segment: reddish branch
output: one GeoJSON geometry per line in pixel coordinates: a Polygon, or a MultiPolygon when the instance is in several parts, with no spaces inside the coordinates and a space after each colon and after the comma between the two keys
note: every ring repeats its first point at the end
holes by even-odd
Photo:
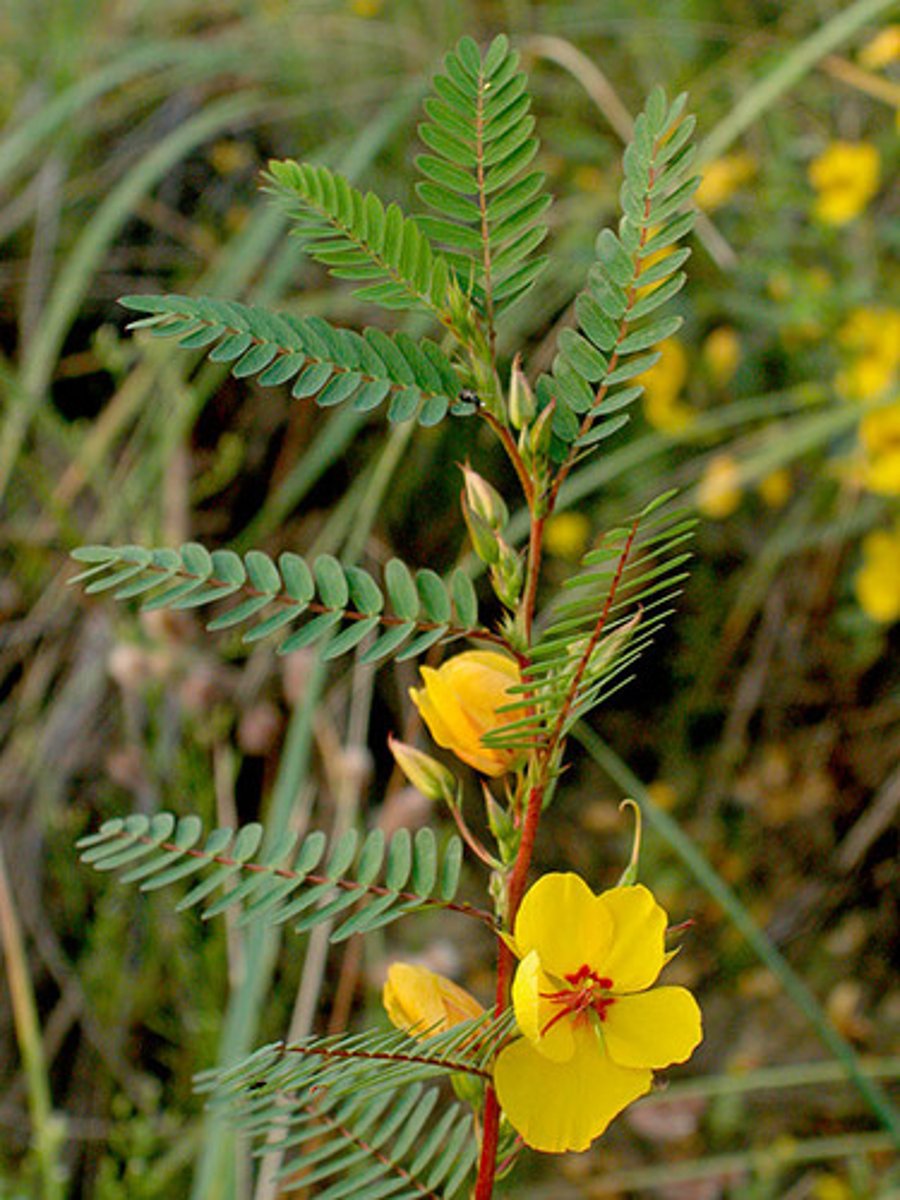
{"type": "MultiPolygon", "coordinates": [[[[410,623],[407,618],[379,613],[362,613],[351,609],[343,610],[325,605],[317,601],[308,601],[297,616],[312,614],[318,615],[340,611],[343,620],[352,621],[367,620],[376,615],[380,624],[391,628],[410,623]]],[[[142,565],[142,570],[162,574],[161,583],[168,579],[197,580],[198,586],[204,584],[214,588],[230,586],[232,582],[214,575],[200,576],[186,570],[171,571],[153,562],[142,565]]],[[[468,628],[448,624],[445,636],[446,640],[463,637],[499,645],[511,653],[516,653],[504,636],[482,627],[468,628]]],[[[273,604],[289,607],[293,607],[300,603],[286,594],[265,592],[248,584],[239,584],[230,595],[240,592],[250,598],[270,597],[273,604]]],[[[417,620],[413,622],[417,630],[426,631],[442,627],[445,622],[417,620]]],[[[116,564],[127,560],[117,559],[116,564]]]]}
{"type": "Polygon", "coordinates": [[[314,886],[328,884],[341,891],[355,891],[376,896],[396,896],[399,901],[414,903],[421,907],[439,907],[483,921],[493,929],[497,926],[493,914],[464,902],[455,902],[437,898],[423,897],[414,893],[374,884],[363,884],[356,881],[344,879],[331,879],[327,876],[314,873],[302,874],[285,867],[275,868],[257,863],[241,861],[223,854],[209,855],[201,849],[191,848],[185,849],[172,842],[158,842],[145,835],[134,838],[125,831],[113,836],[123,840],[127,839],[132,843],[137,842],[170,853],[177,851],[185,856],[203,860],[208,863],[238,868],[252,874],[268,874],[274,878],[285,879],[296,879],[300,883],[314,886]]]}
{"type": "MultiPolygon", "coordinates": [[[[349,1050],[319,1045],[307,1046],[290,1044],[282,1042],[273,1047],[281,1054],[311,1055],[327,1059],[360,1060],[374,1060],[398,1063],[414,1063],[426,1066],[440,1067],[449,1071],[471,1074],[484,1078],[490,1078],[490,1071],[474,1066],[470,1061],[431,1057],[409,1053],[364,1051],[356,1049],[349,1050]]],[[[472,1034],[473,1038],[477,1036],[477,1032],[472,1034]]]]}

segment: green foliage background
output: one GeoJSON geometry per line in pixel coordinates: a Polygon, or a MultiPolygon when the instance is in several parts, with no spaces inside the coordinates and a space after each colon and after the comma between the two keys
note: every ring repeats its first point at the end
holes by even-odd
{"type": "MultiPolygon", "coordinates": [[[[704,1000],[708,1037],[691,1080],[613,1131],[590,1159],[521,1187],[528,1196],[590,1195],[601,1167],[621,1195],[666,1195],[662,1185],[738,1173],[725,1195],[889,1195],[890,1143],[819,1041],[766,946],[781,952],[845,1037],[886,1081],[897,1078],[896,874],[897,710],[896,632],[865,619],[852,594],[863,534],[892,520],[892,503],[846,484],[840,465],[853,455],[859,412],[833,386],[843,361],[836,334],[851,311],[896,297],[896,197],[888,179],[863,216],[841,231],[815,222],[806,166],[834,138],[871,141],[896,162],[897,130],[889,95],[847,74],[861,45],[895,15],[890,4],[532,3],[283,2],[155,5],[8,1],[0,12],[2,303],[0,759],[3,852],[35,992],[46,1065],[44,1092],[65,1121],[63,1193],[101,1198],[211,1195],[232,1135],[202,1113],[192,1074],[283,1030],[293,1011],[318,1031],[348,1012],[340,981],[359,980],[353,1005],[377,1021],[379,956],[439,949],[457,930],[442,918],[384,947],[361,966],[310,941],[305,956],[240,945],[240,933],[222,919],[205,924],[76,865],[72,843],[105,818],[129,812],[201,812],[211,825],[300,807],[331,832],[367,823],[391,773],[383,738],[407,721],[408,664],[376,679],[359,666],[329,676],[308,656],[275,663],[271,646],[205,637],[190,617],[150,622],[64,589],[67,551],[78,544],[209,545],[414,561],[444,572],[460,550],[457,462],[486,453],[472,421],[412,432],[340,406],[326,413],[165,343],[125,336],[118,295],[152,290],[211,295],[360,327],[378,319],[366,300],[333,283],[286,233],[285,217],[256,188],[270,156],[318,161],[416,212],[411,160],[426,147],[412,134],[431,75],[458,36],[508,32],[525,57],[554,205],[541,284],[503,317],[500,354],[525,341],[528,371],[544,370],[600,228],[616,214],[625,125],[655,83],[689,95],[707,158],[739,149],[752,155],[757,173],[699,227],[689,292],[679,297],[693,424],[674,437],[637,418],[568,487],[596,533],[671,484],[691,492],[710,458],[725,452],[738,461],[744,500],[728,519],[705,525],[683,608],[666,639],[596,724],[607,747],[578,758],[542,838],[540,861],[612,883],[626,842],[614,805],[626,791],[651,805],[647,860],[669,909],[697,922],[676,968],[704,1000]],[[741,351],[735,375],[721,383],[702,352],[710,330],[734,328],[741,351]],[[783,507],[767,508],[753,485],[786,467],[792,491],[783,507]],[[227,1008],[248,959],[261,985],[227,1008]]],[[[0,1102],[0,1196],[41,1195],[29,1110],[41,1070],[17,1039],[5,987],[0,990],[0,1061],[15,1065],[0,1102]]],[[[477,991],[486,945],[462,944],[456,964],[477,991]]],[[[251,1195],[239,1146],[235,1195],[251,1195]]],[[[52,1144],[58,1127],[38,1110],[37,1127],[52,1144]]],[[[401,318],[411,337],[423,329],[414,310],[401,318]]]]}

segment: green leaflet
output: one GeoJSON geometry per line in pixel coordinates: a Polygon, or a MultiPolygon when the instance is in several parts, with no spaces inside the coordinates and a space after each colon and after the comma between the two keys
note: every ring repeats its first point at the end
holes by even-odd
{"type": "MultiPolygon", "coordinates": [[[[402,829],[388,843],[379,829],[362,838],[351,829],[331,847],[324,866],[319,866],[325,849],[325,836],[316,831],[299,843],[292,833],[269,848],[263,858],[257,859],[264,828],[256,822],[237,830],[215,829],[198,849],[203,829],[198,817],[161,813],[152,818],[136,816],[108,823],[78,844],[84,861],[101,871],[118,871],[127,866],[124,882],[139,882],[142,890],[155,890],[192,875],[205,875],[179,902],[179,910],[207,902],[202,915],[206,920],[233,908],[242,908],[241,923],[294,921],[298,928],[308,929],[349,912],[331,931],[332,940],[342,941],[354,933],[381,927],[420,907],[452,905],[459,880],[462,848],[459,839],[452,836],[440,851],[431,831],[420,831],[414,840],[402,829]]],[[[491,923],[490,915],[462,907],[467,914],[491,923]]]]}
{"type": "Polygon", "coordinates": [[[286,209],[311,256],[323,263],[336,277],[359,282],[355,293],[391,309],[422,308],[441,319],[447,316],[447,291],[450,275],[447,263],[434,252],[426,235],[413,219],[405,216],[395,203],[386,206],[371,192],[363,195],[343,177],[324,167],[288,160],[269,163],[268,186],[286,209]]]}
{"type": "Polygon", "coordinates": [[[359,411],[371,410],[390,397],[403,396],[403,404],[392,403],[387,414],[392,421],[416,418],[429,425],[443,418],[461,386],[452,363],[437,344],[424,338],[419,344],[401,334],[392,337],[379,330],[355,331],[333,328],[319,318],[272,313],[261,308],[207,298],[170,295],[123,297],[119,302],[131,310],[152,314],[133,326],[149,326],[157,337],[179,337],[179,345],[189,349],[204,348],[212,361],[231,363],[231,373],[239,379],[256,375],[261,386],[291,385],[291,396],[314,399],[323,408],[351,401],[359,411]],[[195,332],[184,336],[185,321],[195,332]]]}
{"type": "Polygon", "coordinates": [[[446,249],[447,257],[489,325],[531,287],[546,260],[530,258],[547,233],[540,219],[551,201],[543,191],[544,175],[539,171],[526,172],[538,148],[525,74],[518,70],[518,55],[510,49],[507,37],[499,35],[483,55],[471,39],[464,39],[444,59],[444,69],[431,81],[435,94],[425,102],[428,120],[418,128],[420,137],[431,152],[416,159],[424,180],[417,185],[417,194],[436,216],[418,217],[419,226],[446,249]]]}
{"type": "Polygon", "coordinates": [[[448,638],[486,636],[489,632],[479,624],[477,597],[469,578],[457,570],[448,584],[435,572],[426,568],[414,573],[400,559],[391,559],[386,566],[382,588],[368,572],[356,566],[347,567],[326,553],[309,562],[294,552],[283,552],[277,563],[262,551],[250,550],[242,557],[229,550],[208,551],[198,543],[186,543],[179,550],[94,546],[77,548],[72,556],[89,567],[74,577],[91,594],[114,589],[114,599],[143,598],[143,609],[200,608],[233,596],[238,601],[209,620],[206,627],[213,633],[245,626],[243,640],[250,644],[280,632],[285,635],[278,651],[286,653],[330,636],[325,653],[329,661],[373,640],[363,653],[364,661],[375,661],[392,655],[407,659],[448,638]]]}
{"type": "Polygon", "coordinates": [[[650,356],[637,357],[674,334],[681,323],[680,316],[658,316],[658,312],[680,289],[685,278],[678,271],[690,251],[672,249],[692,228],[695,213],[687,207],[699,180],[687,176],[691,160],[690,136],[695,122],[683,114],[684,96],[669,106],[661,89],[653,90],[641,115],[636,119],[633,140],[623,155],[624,179],[620,195],[624,215],[617,231],[602,229],[595,243],[596,260],[575,306],[580,331],[563,330],[551,374],[539,380],[537,393],[543,405],[555,399],[552,452],[557,461],[565,461],[575,443],[581,453],[616,430],[605,418],[610,389],[641,374],[655,360],[650,356]]]}
{"type": "MultiPolygon", "coordinates": [[[[583,571],[566,581],[548,613],[542,617],[543,632],[532,648],[528,682],[511,689],[517,699],[505,707],[509,722],[483,738],[487,745],[516,749],[565,735],[580,716],[629,680],[628,671],[654,637],[671,611],[670,604],[685,577],[684,566],[690,556],[686,549],[696,522],[682,511],[668,508],[671,492],[651,503],[622,529],[607,531],[602,550],[589,552],[583,560],[583,571]],[[523,698],[528,700],[529,712],[522,716],[523,698]]],[[[603,427],[598,424],[593,433],[600,434],[603,427]]],[[[612,417],[609,424],[623,419],[612,417]]]]}

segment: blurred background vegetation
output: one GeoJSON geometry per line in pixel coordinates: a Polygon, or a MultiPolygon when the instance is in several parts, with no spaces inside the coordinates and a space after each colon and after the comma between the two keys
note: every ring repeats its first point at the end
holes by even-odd
{"type": "Polygon", "coordinates": [[[228,923],[177,917],[171,895],[144,897],[77,864],[72,842],[109,815],[169,808],[228,825],[287,805],[320,826],[419,824],[426,803],[392,779],[386,733],[414,734],[405,697],[412,667],[321,673],[314,659],[209,636],[187,615],[145,618],[66,589],[68,549],[89,542],[292,548],[449,566],[462,551],[456,463],[469,456],[485,474],[503,471],[473,420],[415,433],[342,409],[331,415],[144,337],[126,335],[118,295],[175,290],[269,304],[354,325],[380,322],[286,240],[284,218],[258,193],[258,173],[272,155],[321,161],[414,211],[415,126],[431,72],[458,36],[509,32],[529,70],[552,193],[551,267],[504,321],[503,354],[522,348],[529,374],[546,367],[602,226],[615,220],[623,138],[652,84],[691,93],[705,174],[682,331],[647,377],[643,410],[567,488],[567,505],[547,533],[560,572],[639,499],[677,485],[705,516],[680,613],[632,683],[602,713],[541,833],[540,866],[575,868],[599,887],[616,880],[628,837],[615,805],[628,792],[648,806],[645,871],[671,913],[694,922],[672,972],[698,992],[706,1013],[706,1043],[668,1089],[635,1108],[588,1154],[534,1167],[519,1196],[863,1200],[900,1194],[884,1093],[898,1077],[898,811],[900,807],[900,447],[897,152],[900,64],[899,8],[884,1],[771,3],[746,0],[218,0],[5,0],[0,9],[0,396],[0,922],[6,969],[0,992],[0,1197],[89,1196],[104,1200],[256,1195],[246,1148],[202,1112],[191,1075],[283,1031],[340,1029],[377,1002],[386,959],[400,953],[457,976],[487,999],[491,950],[442,919],[333,953],[322,940],[249,946],[228,923]]]}

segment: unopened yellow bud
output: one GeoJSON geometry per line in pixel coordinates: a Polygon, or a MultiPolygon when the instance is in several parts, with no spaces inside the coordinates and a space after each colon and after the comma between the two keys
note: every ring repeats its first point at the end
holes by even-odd
{"type": "Polygon", "coordinates": [[[518,666],[514,659],[495,651],[466,651],[444,662],[439,669],[420,667],[423,684],[422,689],[410,689],[410,695],[436,742],[451,751],[461,760],[487,776],[497,777],[515,768],[521,759],[520,751],[485,746],[482,737],[516,719],[516,710],[497,712],[516,699],[507,690],[521,683],[518,666]]]}
{"type": "Polygon", "coordinates": [[[480,1017],[484,1010],[475,998],[454,982],[423,967],[396,961],[389,969],[382,995],[383,1004],[391,1022],[400,1029],[420,1035],[431,1035],[445,1031],[465,1021],[480,1017]]]}
{"type": "Polygon", "coordinates": [[[442,800],[453,803],[455,799],[458,787],[456,779],[448,768],[428,754],[389,735],[388,746],[397,764],[411,785],[428,799],[436,801],[442,800]]]}

